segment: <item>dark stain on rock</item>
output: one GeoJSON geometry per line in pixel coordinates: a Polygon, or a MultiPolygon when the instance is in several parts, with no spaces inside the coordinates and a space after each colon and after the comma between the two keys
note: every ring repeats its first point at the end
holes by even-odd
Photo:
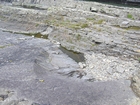
{"type": "Polygon", "coordinates": [[[85,58],[83,53],[77,52],[75,52],[71,50],[69,50],[64,47],[60,46],[60,48],[59,48],[62,52],[66,54],[71,58],[78,63],[79,62],[85,62],[85,58]]]}
{"type": "Polygon", "coordinates": [[[84,73],[86,72],[75,70],[77,71],[71,71],[70,73],[66,74],[70,77],[76,76],[76,77],[81,79],[83,76],[87,75],[87,73],[84,73]]]}
{"type": "Polygon", "coordinates": [[[92,40],[92,42],[94,42],[96,44],[101,44],[103,43],[98,41],[92,40]]]}

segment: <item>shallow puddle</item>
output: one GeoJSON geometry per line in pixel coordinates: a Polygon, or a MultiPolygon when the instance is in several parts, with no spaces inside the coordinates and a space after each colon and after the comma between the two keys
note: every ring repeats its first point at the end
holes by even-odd
{"type": "Polygon", "coordinates": [[[61,46],[59,47],[61,48],[59,48],[62,52],[66,54],[71,58],[78,63],[80,62],[84,62],[85,60],[84,54],[83,53],[75,52],[71,50],[67,50],[67,49],[61,46]]]}

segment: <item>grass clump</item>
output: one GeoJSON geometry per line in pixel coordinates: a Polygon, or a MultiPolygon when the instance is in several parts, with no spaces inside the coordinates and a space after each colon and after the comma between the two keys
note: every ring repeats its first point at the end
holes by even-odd
{"type": "Polygon", "coordinates": [[[97,22],[94,23],[98,24],[101,24],[105,21],[101,19],[102,20],[98,20],[97,22]]]}
{"type": "Polygon", "coordinates": [[[87,23],[83,23],[82,25],[81,23],[81,28],[85,28],[89,26],[88,25],[87,23]]]}
{"type": "Polygon", "coordinates": [[[130,14],[127,14],[127,18],[132,19],[134,19],[132,15],[133,14],[128,13],[130,14]]]}
{"type": "Polygon", "coordinates": [[[36,27],[40,26],[39,25],[38,22],[35,26],[36,27]]]}

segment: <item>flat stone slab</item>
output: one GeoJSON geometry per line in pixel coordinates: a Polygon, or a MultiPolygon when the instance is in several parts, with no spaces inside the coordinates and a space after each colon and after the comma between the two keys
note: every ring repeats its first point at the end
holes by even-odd
{"type": "MultiPolygon", "coordinates": [[[[56,45],[55,45],[48,40],[36,38],[31,37],[18,34],[3,32],[0,29],[0,85],[0,89],[5,89],[13,92],[14,93],[5,98],[5,100],[1,99],[0,105],[13,105],[14,102],[17,105],[74,105],[128,105],[132,99],[136,98],[130,87],[130,82],[126,80],[111,81],[103,82],[90,82],[77,78],[60,75],[57,71],[65,69],[72,70],[78,69],[79,65],[74,61],[66,55],[61,52],[56,45]],[[51,54],[53,60],[50,59],[51,64],[47,62],[51,54]],[[60,51],[60,54],[53,53],[56,51],[60,51]],[[55,62],[55,58],[56,60],[58,63],[55,62]],[[60,62],[62,62],[62,66],[60,62]]],[[[5,93],[6,92],[0,92],[5,93]]]]}

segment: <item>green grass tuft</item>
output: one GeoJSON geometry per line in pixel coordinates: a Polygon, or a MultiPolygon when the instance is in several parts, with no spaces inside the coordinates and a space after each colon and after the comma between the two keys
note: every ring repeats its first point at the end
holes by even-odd
{"type": "Polygon", "coordinates": [[[102,20],[98,20],[96,24],[101,24],[105,21],[101,19],[102,20]]]}
{"type": "Polygon", "coordinates": [[[87,20],[92,21],[97,20],[94,18],[87,18],[87,20]]]}
{"type": "Polygon", "coordinates": [[[81,28],[85,28],[89,26],[88,25],[87,23],[83,23],[82,25],[81,23],[81,28]]]}
{"type": "Polygon", "coordinates": [[[133,18],[132,14],[127,14],[127,18],[132,19],[133,19],[133,18]]]}

